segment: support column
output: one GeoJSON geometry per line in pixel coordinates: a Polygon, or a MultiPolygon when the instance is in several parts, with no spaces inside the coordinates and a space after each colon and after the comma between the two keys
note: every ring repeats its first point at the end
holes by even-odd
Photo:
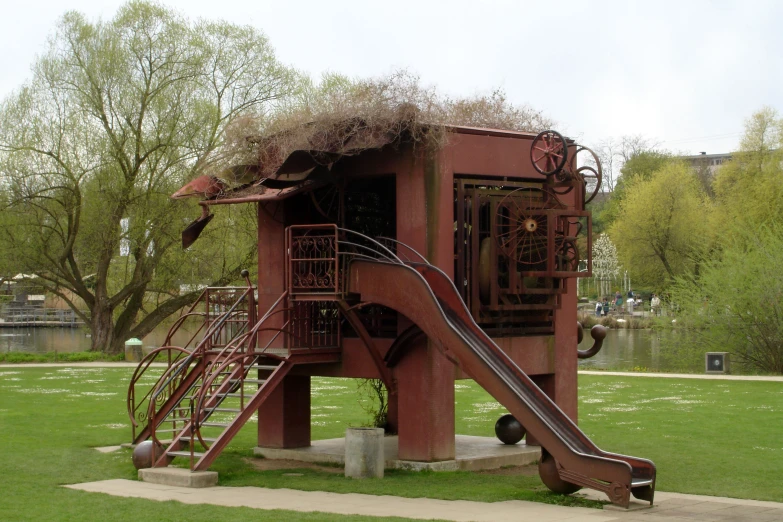
{"type": "Polygon", "coordinates": [[[295,376],[287,375],[282,383],[261,406],[258,411],[258,446],[272,448],[295,448],[311,446],[311,425],[310,421],[311,407],[311,381],[310,376],[295,376]]]}
{"type": "Polygon", "coordinates": [[[395,369],[398,380],[398,425],[399,459],[428,462],[455,459],[454,416],[454,367],[427,339],[418,342],[406,355],[395,369]]]}
{"type": "Polygon", "coordinates": [[[578,365],[577,348],[578,344],[577,319],[577,303],[575,279],[570,278],[565,281],[566,291],[561,297],[561,305],[555,314],[555,328],[554,343],[555,370],[552,397],[560,408],[565,413],[576,423],[578,415],[578,404],[577,400],[578,392],[577,371],[578,365]]]}
{"type": "Polygon", "coordinates": [[[399,409],[399,397],[398,393],[390,394],[386,397],[388,401],[387,406],[387,431],[394,434],[398,433],[399,421],[399,417],[398,413],[399,409]]]}
{"type": "MultiPolygon", "coordinates": [[[[258,410],[258,445],[262,447],[283,448],[308,447],[311,441],[310,422],[310,377],[288,375],[258,410]]],[[[283,202],[269,205],[265,209],[259,204],[258,213],[258,316],[262,317],[281,295],[285,290],[285,225],[280,222],[284,217],[283,202]]],[[[259,333],[258,340],[259,346],[263,347],[273,338],[276,332],[268,331],[259,333]]],[[[284,324],[284,314],[276,314],[264,325],[279,328],[284,324]]],[[[285,335],[279,335],[270,348],[285,348],[285,335]]]]}
{"type": "MultiPolygon", "coordinates": [[[[578,362],[577,351],[578,347],[577,336],[577,307],[576,284],[574,279],[569,279],[565,281],[566,291],[561,297],[561,306],[555,313],[555,331],[550,348],[554,362],[554,373],[530,376],[536,385],[553,400],[564,413],[576,423],[578,415],[578,385],[577,374],[578,362]]],[[[526,436],[526,445],[541,445],[538,441],[529,433],[526,436]]]]}

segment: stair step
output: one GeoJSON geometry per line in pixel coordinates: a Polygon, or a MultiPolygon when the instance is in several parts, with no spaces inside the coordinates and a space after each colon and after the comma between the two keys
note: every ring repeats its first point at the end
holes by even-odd
{"type": "Polygon", "coordinates": [[[222,412],[235,413],[239,413],[243,410],[236,408],[227,408],[214,407],[210,408],[205,408],[205,410],[213,412],[222,412]]]}
{"type": "Polygon", "coordinates": [[[178,423],[185,423],[190,421],[190,415],[186,416],[188,417],[178,417],[174,418],[168,417],[164,418],[161,422],[178,423]]]}
{"type": "Polygon", "coordinates": [[[184,425],[183,427],[175,428],[169,428],[163,429],[159,428],[154,431],[157,433],[177,433],[181,432],[184,428],[184,425]]]}
{"type": "Polygon", "coordinates": [[[207,421],[209,422],[204,422],[200,423],[201,428],[202,427],[227,427],[231,425],[230,423],[211,422],[207,421]]]}
{"type": "Polygon", "coordinates": [[[264,370],[268,370],[272,371],[278,368],[278,366],[276,365],[255,365],[255,364],[248,367],[251,369],[264,370]]]}
{"type": "MultiPolygon", "coordinates": [[[[217,393],[219,394],[215,394],[215,396],[226,398],[241,398],[243,395],[239,393],[217,393]]],[[[251,397],[251,394],[245,393],[243,397],[247,398],[251,397]]]]}
{"type": "MultiPolygon", "coordinates": [[[[170,456],[181,457],[185,457],[189,458],[191,455],[191,453],[187,451],[170,451],[166,454],[170,456]]],[[[194,459],[195,458],[201,458],[204,454],[205,453],[199,452],[193,452],[194,459]]]]}
{"type": "Polygon", "coordinates": [[[169,412],[168,412],[164,418],[167,418],[173,415],[179,414],[180,415],[188,415],[188,417],[190,413],[190,409],[189,407],[186,409],[182,409],[178,411],[173,410],[169,412]]]}
{"type": "Polygon", "coordinates": [[[233,383],[240,382],[251,383],[262,384],[268,381],[265,379],[253,379],[247,378],[245,379],[232,379],[229,381],[233,383]]]}

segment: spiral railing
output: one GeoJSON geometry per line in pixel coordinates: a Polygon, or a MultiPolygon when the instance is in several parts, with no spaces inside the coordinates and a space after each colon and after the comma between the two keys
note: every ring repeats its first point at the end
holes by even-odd
{"type": "MultiPolygon", "coordinates": [[[[235,287],[207,288],[183,315],[170,327],[163,346],[147,354],[138,365],[129,383],[126,405],[132,428],[132,436],[135,443],[146,431],[138,430],[140,426],[156,427],[154,414],[181,386],[184,378],[209,349],[213,348],[221,338],[231,337],[227,344],[234,338],[243,336],[249,322],[255,317],[254,288],[248,281],[248,287],[243,290],[235,287]],[[183,347],[171,345],[173,337],[190,317],[203,317],[204,321],[190,337],[183,347]],[[159,368],[162,364],[164,369],[151,386],[147,387],[143,381],[150,370],[159,368]],[[233,295],[234,299],[230,306],[219,306],[214,302],[224,300],[219,297],[221,293],[225,295],[233,295]],[[203,337],[192,349],[188,349],[203,330],[203,337]],[[145,392],[139,393],[141,387],[147,388],[145,392]],[[205,306],[204,312],[197,309],[201,306],[205,306]],[[227,332],[227,327],[235,331],[227,332]]],[[[183,420],[174,417],[174,427],[183,420]]]]}

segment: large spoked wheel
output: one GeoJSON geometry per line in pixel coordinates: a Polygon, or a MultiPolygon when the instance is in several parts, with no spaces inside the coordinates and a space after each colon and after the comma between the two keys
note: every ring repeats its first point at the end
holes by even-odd
{"type": "MultiPolygon", "coordinates": [[[[554,195],[544,190],[523,188],[515,190],[504,197],[499,204],[496,213],[496,236],[499,250],[512,261],[525,265],[535,265],[546,262],[548,257],[548,217],[545,209],[559,208],[562,206],[554,195]]],[[[559,250],[563,237],[555,233],[555,251],[559,250]]]]}
{"type": "Polygon", "coordinates": [[[584,183],[585,192],[584,203],[586,204],[593,200],[601,188],[602,182],[602,169],[600,161],[596,153],[587,147],[580,145],[577,149],[570,163],[570,168],[576,172],[579,179],[584,183]]]}
{"type": "Polygon", "coordinates": [[[344,191],[341,186],[335,183],[330,183],[325,186],[310,192],[311,201],[316,210],[320,214],[331,223],[335,223],[341,225],[343,216],[344,198],[344,191]]]}
{"type": "Polygon", "coordinates": [[[586,204],[592,201],[600,190],[602,178],[601,173],[592,167],[588,166],[583,166],[576,171],[583,183],[585,191],[584,202],[586,204]]]}
{"type": "Polygon", "coordinates": [[[566,163],[568,154],[566,141],[562,135],[556,131],[552,130],[546,130],[537,135],[531,146],[531,161],[536,171],[547,176],[551,176],[560,172],[566,163]]]}

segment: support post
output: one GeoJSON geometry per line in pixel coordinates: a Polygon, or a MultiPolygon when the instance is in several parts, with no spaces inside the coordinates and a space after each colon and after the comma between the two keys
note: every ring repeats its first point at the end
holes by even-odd
{"type": "Polygon", "coordinates": [[[455,459],[454,414],[454,366],[425,338],[416,343],[399,364],[395,370],[398,380],[398,455],[400,460],[406,460],[430,462],[434,461],[451,460],[455,459]]]}
{"type": "Polygon", "coordinates": [[[310,446],[311,440],[311,381],[310,376],[296,376],[288,375],[261,406],[258,411],[258,446],[272,448],[297,448],[310,446]]]}

